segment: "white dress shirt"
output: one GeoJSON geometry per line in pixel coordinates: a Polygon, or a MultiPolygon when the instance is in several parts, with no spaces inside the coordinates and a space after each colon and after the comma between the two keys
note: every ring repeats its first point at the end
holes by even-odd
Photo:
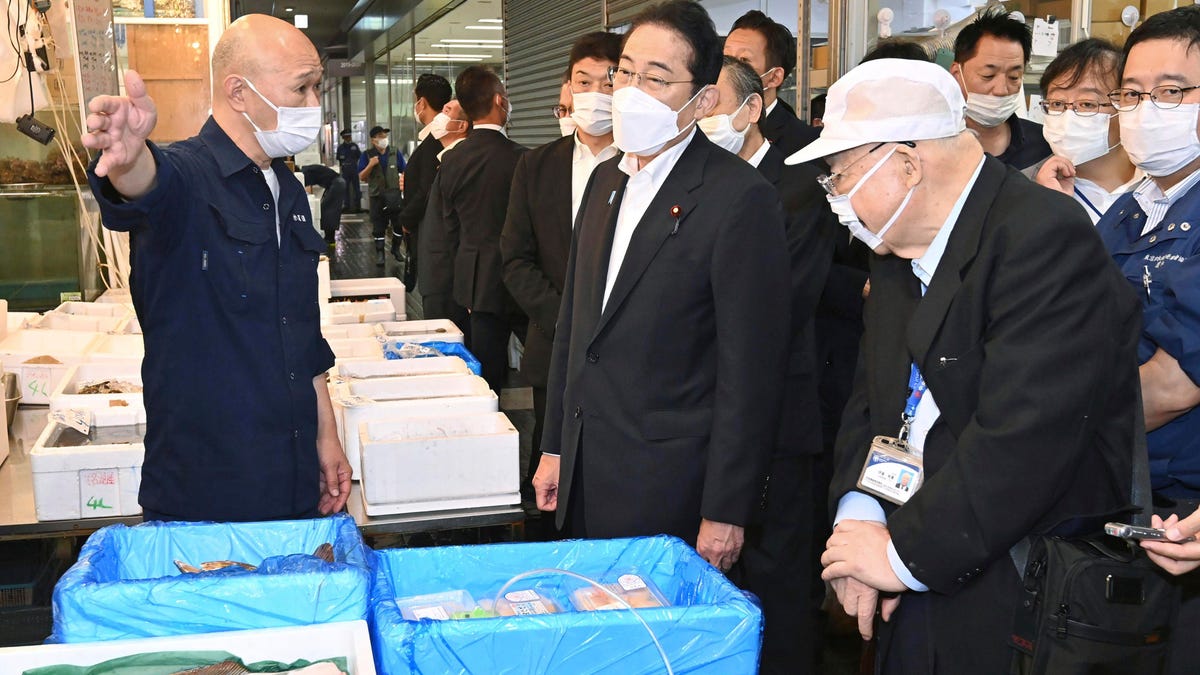
{"type": "Polygon", "coordinates": [[[575,140],[572,162],[572,227],[574,225],[588,181],[595,167],[600,163],[616,156],[619,152],[615,145],[610,145],[601,150],[598,155],[594,155],[589,147],[581,141],[577,133],[573,136],[575,140]]]}
{"type": "Polygon", "coordinates": [[[496,131],[502,134],[507,138],[507,134],[504,127],[500,125],[492,124],[475,124],[472,128],[477,130],[480,129],[486,129],[496,131]]]}
{"type": "Polygon", "coordinates": [[[763,142],[759,149],[747,160],[750,165],[756,168],[758,168],[771,146],[770,142],[764,138],[763,142]]]}
{"type": "Polygon", "coordinates": [[[1164,193],[1159,187],[1149,176],[1134,190],[1134,197],[1146,215],[1146,220],[1141,236],[1145,236],[1159,225],[1172,205],[1200,181],[1200,169],[1169,189],[1164,193]]]}
{"type": "Polygon", "coordinates": [[[465,136],[455,140],[449,145],[445,147],[438,153],[437,157],[440,163],[443,159],[444,155],[454,148],[463,141],[466,137],[465,136]]]}
{"type": "Polygon", "coordinates": [[[272,167],[268,167],[262,170],[262,174],[268,186],[273,198],[276,224],[277,246],[281,246],[281,226],[278,207],[280,191],[280,184],[277,176],[272,167]]]}
{"type": "Polygon", "coordinates": [[[626,153],[619,164],[620,170],[630,176],[624,191],[615,229],[603,297],[602,312],[606,305],[633,235],[651,202],[677,163],[683,152],[693,139],[697,130],[693,127],[683,141],[664,151],[639,170],[637,156],[626,153]]]}
{"type": "Polygon", "coordinates": [[[774,110],[777,106],[779,100],[777,97],[771,104],[767,106],[763,115],[764,118],[770,115],[774,110]]]}
{"type": "Polygon", "coordinates": [[[1087,179],[1076,176],[1075,181],[1074,197],[1084,208],[1095,225],[1117,199],[1134,189],[1143,180],[1144,175],[1140,170],[1136,170],[1133,179],[1110,192],[1099,185],[1087,179]]]}

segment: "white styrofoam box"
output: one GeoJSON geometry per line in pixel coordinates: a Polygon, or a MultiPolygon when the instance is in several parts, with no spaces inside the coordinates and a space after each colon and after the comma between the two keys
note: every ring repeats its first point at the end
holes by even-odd
{"type": "Polygon", "coordinates": [[[345,381],[332,387],[335,415],[341,440],[356,479],[361,477],[359,425],[364,422],[405,417],[495,412],[499,410],[498,397],[481,377],[471,375],[419,375],[404,377],[395,377],[345,381]]]}
{"type": "Polygon", "coordinates": [[[130,308],[118,303],[99,303],[76,301],[67,301],[60,304],[53,312],[76,315],[125,318],[132,312],[130,308]]]}
{"type": "Polygon", "coordinates": [[[388,296],[393,306],[397,317],[404,316],[406,312],[405,296],[406,290],[402,282],[395,277],[381,277],[379,278],[365,278],[334,280],[330,282],[331,297],[335,299],[340,298],[361,299],[388,296]]]}
{"type": "Polygon", "coordinates": [[[122,333],[141,335],[143,332],[138,318],[136,315],[129,318],[129,319],[121,331],[122,333]]]}
{"type": "Polygon", "coordinates": [[[360,423],[363,502],[369,516],[520,504],[519,443],[517,430],[502,412],[459,416],[419,417],[360,423]]]}
{"type": "Polygon", "coordinates": [[[29,329],[13,332],[0,342],[0,363],[7,371],[17,373],[23,398],[22,403],[36,405],[48,405],[50,395],[69,367],[86,361],[104,334],[75,331],[63,331],[50,329],[40,330],[29,329]],[[59,364],[26,363],[30,360],[44,356],[53,357],[59,364]]]}
{"type": "Polygon", "coordinates": [[[230,652],[246,663],[265,661],[291,663],[300,660],[314,661],[345,656],[351,675],[376,675],[367,623],[362,620],[301,626],[234,631],[178,636],[67,644],[41,645],[0,649],[0,673],[21,673],[29,669],[64,664],[90,667],[109,660],[139,654],[161,652],[218,651],[230,652]]]}
{"type": "Polygon", "coordinates": [[[73,314],[55,311],[51,311],[43,315],[34,327],[38,329],[49,329],[107,333],[112,332],[122,332],[128,320],[126,316],[107,316],[83,314],[73,314]]]}
{"type": "Polygon", "coordinates": [[[335,324],[362,323],[376,323],[396,320],[396,313],[391,301],[380,299],[359,301],[342,301],[330,303],[330,323],[335,324]]]}
{"type": "MultiPolygon", "coordinates": [[[[65,520],[99,517],[131,516],[141,513],[138,497],[145,444],[138,442],[86,445],[71,447],[48,447],[60,425],[49,421],[28,455],[32,472],[36,514],[39,521],[65,520]]],[[[94,410],[93,427],[145,424],[145,410],[118,409],[94,410]]]]}
{"type": "MultiPolygon", "coordinates": [[[[311,221],[314,228],[318,233],[323,235],[320,225],[320,217],[321,213],[320,204],[320,197],[310,193],[306,195],[309,204],[311,215],[311,221]]],[[[303,175],[299,173],[298,177],[302,185],[304,184],[303,179],[303,175]]]]}
{"type": "Polygon", "coordinates": [[[373,378],[438,374],[454,374],[467,375],[471,374],[465,362],[461,358],[454,356],[441,356],[437,357],[412,358],[391,360],[349,361],[338,365],[337,373],[340,377],[360,379],[373,378]]]}
{"type": "Polygon", "coordinates": [[[379,360],[384,360],[382,344],[376,338],[347,338],[343,339],[326,339],[338,362],[351,359],[356,360],[368,359],[379,360]]]}
{"type": "Polygon", "coordinates": [[[96,298],[95,303],[132,305],[132,300],[130,288],[109,288],[96,298]]]}
{"type": "Polygon", "coordinates": [[[317,269],[318,277],[318,301],[323,304],[328,302],[328,300],[331,296],[330,282],[330,262],[329,257],[325,255],[321,255],[318,260],[318,265],[317,269]]]}
{"type": "Polygon", "coordinates": [[[130,361],[112,361],[106,362],[88,363],[70,367],[50,396],[50,411],[70,409],[92,410],[125,407],[141,410],[144,416],[143,393],[103,394],[78,394],[79,388],[85,384],[106,380],[117,380],[142,386],[141,363],[130,361]]]}
{"type": "Polygon", "coordinates": [[[374,323],[366,324],[349,323],[337,325],[323,325],[321,328],[322,334],[327,340],[334,339],[361,338],[375,338],[382,335],[382,324],[374,323]]]}
{"type": "Polygon", "coordinates": [[[3,340],[7,335],[9,331],[8,316],[8,303],[6,299],[0,299],[0,340],[3,340]]]}
{"type": "Polygon", "coordinates": [[[90,356],[91,361],[119,360],[124,361],[140,361],[144,356],[144,343],[142,334],[111,334],[102,336],[90,356]]]}
{"type": "Polygon", "coordinates": [[[382,324],[383,331],[390,341],[411,342],[421,342],[436,341],[462,344],[464,340],[463,332],[451,321],[442,319],[422,320],[387,322],[382,324]]]}

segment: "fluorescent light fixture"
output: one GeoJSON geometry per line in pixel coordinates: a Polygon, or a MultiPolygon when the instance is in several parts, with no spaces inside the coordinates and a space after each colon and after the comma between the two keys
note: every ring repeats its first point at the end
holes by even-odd
{"type": "Polygon", "coordinates": [[[503,19],[487,18],[477,20],[480,23],[492,23],[503,24],[503,19]]]}
{"type": "Polygon", "coordinates": [[[479,59],[488,58],[489,55],[485,54],[453,54],[420,53],[416,54],[416,58],[464,58],[479,59]]]}
{"type": "Polygon", "coordinates": [[[292,7],[285,7],[284,10],[286,13],[290,13],[294,12],[294,8],[292,7]]]}
{"type": "Polygon", "coordinates": [[[468,25],[463,27],[464,29],[475,30],[492,30],[499,31],[503,30],[503,26],[497,25],[468,25]]]}
{"type": "Polygon", "coordinates": [[[500,44],[502,45],[504,41],[501,39],[462,39],[444,38],[437,41],[443,43],[459,43],[500,44]]]}
{"type": "Polygon", "coordinates": [[[304,29],[308,28],[308,14],[294,14],[294,20],[295,26],[300,29],[304,29]]]}
{"type": "Polygon", "coordinates": [[[451,57],[440,56],[436,57],[416,57],[413,61],[422,62],[475,62],[484,61],[483,57],[478,58],[470,57],[451,57]]]}
{"type": "Polygon", "coordinates": [[[457,48],[474,49],[488,49],[499,50],[504,48],[503,45],[481,44],[438,44],[429,45],[432,48],[453,49],[457,48]]]}

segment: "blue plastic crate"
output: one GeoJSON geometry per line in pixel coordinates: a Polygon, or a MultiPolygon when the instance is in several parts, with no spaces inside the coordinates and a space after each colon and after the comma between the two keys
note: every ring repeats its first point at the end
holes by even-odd
{"type": "MultiPolygon", "coordinates": [[[[383,674],[516,673],[619,673],[629,675],[667,672],[662,659],[647,630],[628,610],[576,612],[514,617],[407,621],[402,618],[396,599],[459,589],[467,591],[476,601],[492,599],[505,583],[518,574],[540,568],[562,568],[603,582],[630,570],[655,583],[671,607],[635,610],[655,633],[675,673],[726,675],[757,672],[763,616],[755,604],[680,539],[662,536],[646,538],[390,550],[376,552],[377,564],[371,602],[371,632],[377,666],[383,674]]],[[[549,575],[521,584],[551,589],[557,582],[549,575]]],[[[559,579],[566,589],[573,582],[559,579]]]]}
{"type": "Polygon", "coordinates": [[[104,528],[89,536],[77,561],[59,580],[53,594],[54,628],[49,642],[82,642],[300,625],[367,618],[373,552],[366,547],[351,516],[341,515],[321,519],[254,523],[146,523],[132,527],[117,525],[104,528]],[[199,574],[182,574],[173,563],[177,559],[196,566],[205,561],[232,560],[259,565],[254,573],[236,567],[199,574]],[[309,555],[325,542],[333,545],[335,562],[331,565],[309,555]]]}

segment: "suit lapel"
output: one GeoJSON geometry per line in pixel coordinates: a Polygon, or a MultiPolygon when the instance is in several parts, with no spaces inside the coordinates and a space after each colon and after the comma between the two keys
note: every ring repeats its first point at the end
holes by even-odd
{"type": "Polygon", "coordinates": [[[895,329],[910,319],[921,299],[919,282],[912,273],[909,261],[891,256],[871,255],[870,274],[872,289],[866,311],[870,321],[863,357],[870,359],[870,404],[873,411],[878,410],[881,414],[875,417],[878,432],[893,435],[899,430],[907,393],[910,366],[912,359],[902,335],[895,329]]]}
{"type": "Polygon", "coordinates": [[[614,162],[611,166],[597,167],[589,197],[581,207],[581,220],[578,234],[580,238],[576,253],[578,266],[582,268],[575,278],[586,280],[585,288],[589,288],[588,307],[593,312],[590,316],[598,316],[601,310],[609,260],[618,215],[623,198],[628,176],[619,170],[614,162]],[[600,220],[596,227],[590,224],[600,220]]]}
{"type": "Polygon", "coordinates": [[[561,232],[569,242],[572,229],[571,212],[572,205],[574,137],[559,140],[550,153],[551,158],[548,164],[550,170],[546,180],[547,191],[546,196],[555,222],[563,222],[567,225],[561,232]]]}
{"type": "MultiPolygon", "coordinates": [[[[697,132],[655,196],[635,228],[607,303],[604,307],[595,334],[600,333],[628,296],[667,238],[674,235],[687,236],[686,219],[697,204],[692,192],[702,184],[703,172],[709,149],[707,141],[697,132]],[[672,213],[675,206],[679,207],[678,217],[672,213]]],[[[607,272],[605,264],[606,274],[600,283],[601,303],[607,272]]],[[[611,253],[613,235],[610,231],[608,249],[611,253]]],[[[612,222],[614,231],[616,222],[615,216],[612,222]]]]}
{"type": "Polygon", "coordinates": [[[982,228],[1006,172],[1005,166],[990,158],[985,162],[950,236],[946,249],[925,295],[913,313],[907,329],[907,343],[910,353],[920,360],[920,366],[924,372],[929,372],[928,352],[934,339],[939,332],[949,308],[961,285],[964,270],[974,259],[978,251],[982,228]]]}

